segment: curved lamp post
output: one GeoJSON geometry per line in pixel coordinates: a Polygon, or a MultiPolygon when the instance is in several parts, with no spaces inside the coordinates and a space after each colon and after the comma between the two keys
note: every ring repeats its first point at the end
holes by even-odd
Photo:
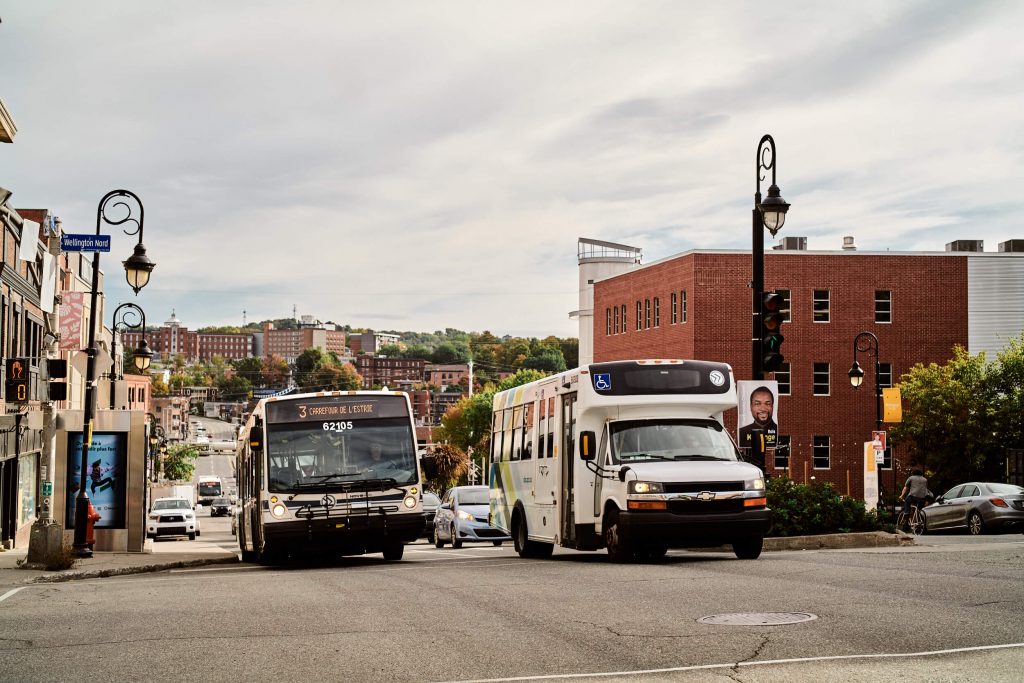
{"type": "Polygon", "coordinates": [[[753,319],[752,334],[752,379],[762,380],[764,374],[761,361],[762,340],[761,335],[762,304],[764,292],[764,231],[766,227],[773,237],[783,227],[790,204],[785,202],[776,183],[776,153],[774,140],[771,135],[766,134],[760,139],[755,160],[756,189],[753,213],[752,258],[753,319]],[[771,184],[768,190],[768,197],[762,200],[761,183],[769,170],[771,174],[771,184]]]}
{"type": "Polygon", "coordinates": [[[115,309],[112,321],[112,366],[110,376],[110,408],[115,409],[115,392],[117,380],[123,379],[123,371],[119,376],[117,372],[117,337],[119,329],[141,329],[142,335],[139,345],[133,352],[134,363],[140,371],[146,371],[150,366],[153,354],[145,338],[146,325],[144,310],[134,303],[125,303],[120,305],[115,309]]]}
{"type": "MultiPolygon", "coordinates": [[[[856,335],[853,345],[853,362],[848,374],[851,385],[858,390],[864,379],[865,373],[857,359],[859,353],[869,354],[874,357],[875,397],[876,421],[876,430],[881,431],[883,426],[882,411],[882,390],[880,382],[879,364],[879,343],[876,335],[868,331],[863,331],[856,335]]],[[[896,475],[895,468],[891,466],[893,477],[893,489],[896,485],[896,475]]]]}
{"type": "MultiPolygon", "coordinates": [[[[90,307],[90,319],[87,354],[85,403],[84,401],[80,483],[75,505],[73,548],[79,557],[91,557],[92,553],[87,542],[87,521],[89,502],[86,486],[88,474],[88,453],[91,442],[96,405],[96,360],[97,354],[96,337],[99,279],[99,251],[93,253],[90,307]]],[[[149,277],[155,265],[147,256],[142,242],[144,211],[142,203],[134,193],[126,190],[115,190],[106,194],[100,201],[97,209],[96,234],[100,235],[102,223],[118,226],[128,223],[134,224],[135,230],[123,229],[125,234],[139,236],[133,255],[123,262],[128,283],[136,294],[148,283],[149,277]],[[107,210],[116,211],[116,215],[108,215],[107,210]]]]}

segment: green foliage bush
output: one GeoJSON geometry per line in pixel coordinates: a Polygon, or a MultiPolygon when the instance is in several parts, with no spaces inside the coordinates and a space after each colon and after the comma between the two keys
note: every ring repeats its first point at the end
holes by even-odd
{"type": "Polygon", "coordinates": [[[867,511],[864,502],[839,494],[831,483],[797,484],[786,478],[773,478],[767,481],[768,506],[773,511],[773,524],[769,536],[789,536],[870,531],[883,529],[876,513],[867,511]]]}

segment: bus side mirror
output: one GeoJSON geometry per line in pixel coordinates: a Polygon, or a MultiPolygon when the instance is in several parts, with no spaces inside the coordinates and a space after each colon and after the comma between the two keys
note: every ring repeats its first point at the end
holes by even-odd
{"type": "Polygon", "coordinates": [[[249,446],[252,451],[257,453],[262,452],[263,446],[263,439],[262,434],[257,432],[258,433],[250,433],[249,440],[249,446]]]}
{"type": "Polygon", "coordinates": [[[420,459],[420,464],[423,475],[427,479],[436,479],[438,475],[436,463],[434,456],[425,456],[420,459]]]}
{"type": "Polygon", "coordinates": [[[580,433],[579,440],[579,453],[581,460],[587,461],[592,460],[596,457],[597,444],[595,431],[585,431],[580,433]]]}

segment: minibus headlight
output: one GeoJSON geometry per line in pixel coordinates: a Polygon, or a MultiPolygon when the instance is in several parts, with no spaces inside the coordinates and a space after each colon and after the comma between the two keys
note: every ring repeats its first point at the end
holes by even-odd
{"type": "Polygon", "coordinates": [[[747,480],[745,483],[745,489],[748,490],[763,491],[765,488],[765,484],[763,478],[757,478],[752,480],[747,480]]]}
{"type": "Polygon", "coordinates": [[[630,484],[630,492],[638,494],[657,493],[664,493],[664,488],[663,483],[657,482],[631,481],[630,484]]]}
{"type": "Polygon", "coordinates": [[[417,503],[417,497],[410,495],[404,498],[403,503],[405,507],[410,509],[415,507],[417,503]]]}
{"type": "Polygon", "coordinates": [[[286,507],[283,503],[279,502],[274,504],[271,508],[271,512],[273,516],[279,518],[284,517],[287,511],[286,507]]]}

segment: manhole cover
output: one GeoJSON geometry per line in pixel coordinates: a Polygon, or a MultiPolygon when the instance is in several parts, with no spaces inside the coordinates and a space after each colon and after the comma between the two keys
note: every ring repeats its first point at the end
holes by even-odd
{"type": "Polygon", "coordinates": [[[793,624],[817,619],[816,615],[808,613],[769,612],[767,613],[740,613],[722,614],[703,617],[697,620],[697,623],[718,625],[757,626],[793,624]]]}

